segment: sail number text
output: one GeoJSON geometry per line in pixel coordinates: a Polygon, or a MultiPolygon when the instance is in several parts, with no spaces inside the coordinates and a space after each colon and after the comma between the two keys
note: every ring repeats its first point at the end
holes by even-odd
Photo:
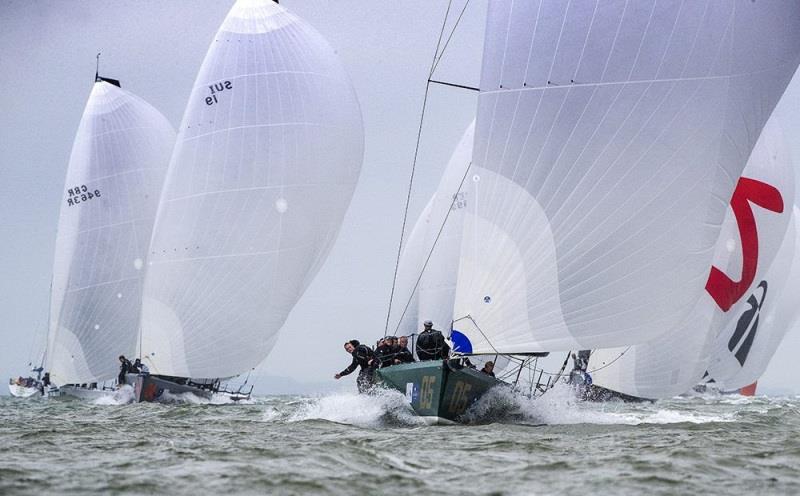
{"type": "Polygon", "coordinates": [[[460,414],[464,412],[468,405],[469,393],[473,386],[462,381],[458,381],[454,389],[448,409],[451,414],[460,414]]]}
{"type": "Polygon", "coordinates": [[[90,190],[86,185],[81,185],[68,189],[67,194],[67,205],[70,206],[76,205],[80,203],[85,202],[91,199],[101,197],[101,193],[99,189],[90,190]]]}
{"type": "Polygon", "coordinates": [[[219,102],[218,101],[217,95],[223,91],[232,89],[232,82],[227,80],[226,81],[212,84],[207,87],[210,89],[211,94],[205,98],[205,103],[209,106],[219,102]]]}
{"type": "Polygon", "coordinates": [[[420,405],[419,403],[421,409],[429,409],[433,407],[434,385],[436,381],[436,376],[424,376],[422,379],[420,397],[420,405]]]}

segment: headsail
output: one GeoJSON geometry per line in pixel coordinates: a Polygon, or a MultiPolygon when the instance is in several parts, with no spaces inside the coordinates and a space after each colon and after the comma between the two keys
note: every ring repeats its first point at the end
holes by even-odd
{"type": "Polygon", "coordinates": [[[472,177],[465,191],[475,200],[468,205],[455,309],[472,317],[481,331],[472,335],[474,350],[506,353],[619,346],[648,341],[679,327],[701,296],[727,204],[756,139],[797,66],[800,49],[800,4],[791,1],[754,3],[749,1],[521,2],[490,1],[478,107],[472,177]]]}
{"type": "Polygon", "coordinates": [[[363,157],[363,129],[359,107],[350,82],[332,47],[308,24],[270,0],[239,0],[232,8],[213,41],[197,77],[183,119],[161,200],[152,242],[143,306],[143,355],[153,373],[196,378],[228,377],[243,373],[260,363],[271,349],[288,314],[322,265],[335,239],[354,190],[363,157]]]}
{"type": "Polygon", "coordinates": [[[389,320],[394,323],[400,321],[399,328],[405,335],[420,330],[422,321],[431,319],[438,329],[448,330],[452,320],[457,282],[459,257],[464,215],[468,199],[464,193],[459,191],[462,181],[470,166],[474,134],[474,121],[464,132],[447,165],[435,192],[417,221],[409,237],[400,260],[397,294],[399,304],[392,309],[400,315],[389,320]]]}
{"type": "Polygon", "coordinates": [[[744,286],[738,290],[734,285],[715,287],[708,283],[697,304],[682,326],[648,343],[625,348],[595,350],[591,357],[589,369],[595,384],[629,395],[650,398],[667,397],[683,393],[699,382],[709,367],[715,339],[728,362],[735,361],[727,346],[736,325],[736,319],[750,308],[748,301],[763,296],[762,281],[767,281],[771,292],[777,290],[777,281],[768,275],[777,265],[783,265],[784,272],[789,270],[786,261],[776,258],[777,252],[791,249],[785,246],[787,227],[791,225],[791,212],[782,203],[794,198],[794,174],[785,137],[774,119],[770,118],[755,146],[738,184],[734,197],[753,196],[746,205],[733,199],[724,220],[712,265],[719,274],[726,274],[744,286]]]}
{"type": "Polygon", "coordinates": [[[93,87],[75,138],[67,172],[65,190],[58,224],[51,296],[51,314],[45,366],[56,384],[92,382],[114,378],[118,368],[117,355],[134,356],[137,350],[143,276],[148,247],[160,192],[175,138],[175,131],[163,116],[145,101],[100,78],[93,87]]]}

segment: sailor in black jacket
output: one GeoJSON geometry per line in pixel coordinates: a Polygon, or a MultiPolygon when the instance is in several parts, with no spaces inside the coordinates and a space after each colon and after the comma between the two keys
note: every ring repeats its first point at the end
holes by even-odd
{"type": "Polygon", "coordinates": [[[399,349],[396,344],[396,336],[387,336],[382,340],[380,345],[375,349],[375,356],[381,367],[387,367],[395,364],[395,359],[399,349]]]}
{"type": "Polygon", "coordinates": [[[396,359],[396,363],[409,363],[414,362],[413,354],[411,352],[407,347],[408,341],[408,336],[400,336],[398,346],[399,351],[397,352],[396,359]]]}
{"type": "Polygon", "coordinates": [[[424,330],[418,337],[416,345],[416,352],[420,361],[442,359],[448,358],[450,349],[445,340],[441,332],[432,328],[433,324],[429,319],[424,322],[424,330]]]}
{"type": "Polygon", "coordinates": [[[120,371],[118,375],[118,385],[121,386],[126,383],[125,375],[130,372],[132,365],[130,361],[123,355],[119,355],[120,367],[120,371]]]}
{"type": "Polygon", "coordinates": [[[373,350],[366,346],[361,344],[358,340],[352,340],[344,344],[345,350],[353,356],[351,364],[341,372],[333,376],[337,380],[353,372],[359,365],[361,368],[357,378],[357,384],[359,393],[363,393],[369,390],[372,385],[373,374],[377,364],[375,359],[373,350]]]}

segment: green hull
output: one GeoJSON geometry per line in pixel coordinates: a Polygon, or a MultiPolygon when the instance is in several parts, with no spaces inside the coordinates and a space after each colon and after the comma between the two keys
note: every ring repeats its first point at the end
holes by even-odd
{"type": "Polygon", "coordinates": [[[490,376],[470,368],[453,366],[457,363],[453,360],[446,361],[436,360],[397,365],[377,370],[378,383],[405,394],[413,409],[417,414],[433,423],[457,422],[469,407],[491,388],[504,383],[490,376]]]}

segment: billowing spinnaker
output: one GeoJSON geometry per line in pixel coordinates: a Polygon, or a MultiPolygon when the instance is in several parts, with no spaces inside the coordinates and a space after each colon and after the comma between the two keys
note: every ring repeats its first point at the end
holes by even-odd
{"type": "Polygon", "coordinates": [[[735,313],[714,342],[708,369],[709,375],[721,390],[736,390],[756,382],[764,372],[784,336],[795,324],[800,313],[797,296],[800,292],[800,261],[797,256],[800,211],[794,206],[793,219],[778,253],[766,274],[758,279],[756,287],[750,289],[740,303],[730,310],[735,313]]]}
{"type": "Polygon", "coordinates": [[[567,2],[490,1],[478,107],[472,176],[466,191],[475,201],[469,204],[462,251],[472,262],[462,262],[456,308],[471,315],[490,341],[474,342],[475,351],[518,352],[620,346],[655,339],[680,325],[701,296],[728,201],[760,131],[795,70],[800,49],[800,2],[703,1],[567,2]]]}
{"type": "Polygon", "coordinates": [[[99,81],[94,84],[76,135],[68,167],[56,239],[49,331],[45,366],[55,384],[95,382],[115,378],[119,367],[118,355],[135,356],[138,344],[141,298],[145,263],[159,196],[175,138],[175,131],[163,116],[145,101],[105,81],[99,81]]]}
{"type": "Polygon", "coordinates": [[[474,121],[464,133],[452,155],[434,194],[418,219],[403,250],[398,271],[396,301],[390,321],[393,325],[400,320],[398,331],[404,334],[421,331],[424,320],[432,320],[435,327],[447,333],[454,318],[454,307],[464,215],[468,199],[459,188],[470,165],[474,135],[474,121]],[[425,267],[425,261],[430,253],[430,259],[425,267]]]}
{"type": "Polygon", "coordinates": [[[715,349],[724,341],[724,358],[732,360],[734,355],[726,346],[736,327],[736,319],[750,308],[748,301],[760,298],[763,292],[761,283],[767,280],[771,291],[776,291],[775,277],[765,277],[777,265],[785,264],[784,271],[788,271],[788,265],[776,258],[776,253],[786,251],[787,229],[791,224],[789,203],[794,196],[794,171],[785,137],[775,119],[769,119],[756,144],[735,190],[718,239],[712,266],[730,278],[732,283],[720,285],[721,276],[707,281],[706,288],[690,315],[680,327],[647,343],[628,348],[595,350],[590,360],[589,368],[594,384],[630,395],[649,398],[661,398],[683,393],[699,382],[708,369],[715,349]]]}
{"type": "Polygon", "coordinates": [[[239,0],[229,13],[211,45],[191,93],[169,169],[153,235],[143,303],[143,354],[155,373],[200,378],[226,377],[240,374],[261,362],[270,350],[285,319],[322,264],[332,246],[353,193],[363,158],[363,129],[360,110],[351,84],[332,47],[312,27],[271,0],[239,0]]]}

